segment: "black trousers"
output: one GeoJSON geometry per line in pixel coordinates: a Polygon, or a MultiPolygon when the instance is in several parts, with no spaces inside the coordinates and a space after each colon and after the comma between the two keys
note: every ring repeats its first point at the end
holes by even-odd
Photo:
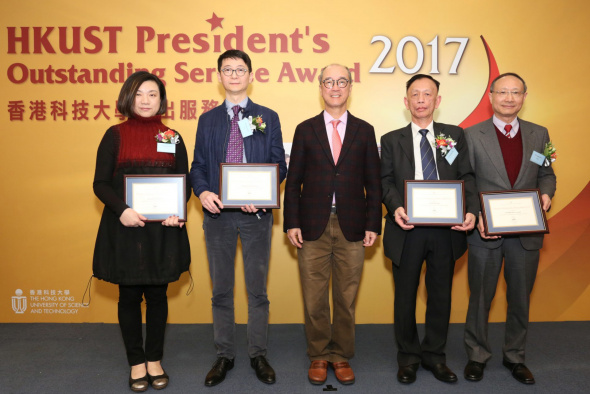
{"type": "Polygon", "coordinates": [[[394,330],[398,349],[397,360],[400,366],[410,365],[421,361],[428,366],[446,362],[444,350],[446,344],[451,306],[451,292],[455,260],[454,262],[451,244],[450,229],[446,228],[424,227],[416,227],[409,231],[406,237],[399,267],[393,264],[393,272],[395,287],[394,310],[394,330]],[[427,293],[427,304],[425,320],[425,335],[421,343],[419,339],[416,324],[416,300],[420,277],[424,261],[426,261],[426,269],[425,282],[427,293]]]}
{"type": "Polygon", "coordinates": [[[167,295],[167,284],[162,285],[119,285],[118,317],[129,365],[131,366],[151,361],[158,361],[162,359],[163,353],[164,337],[168,312],[167,295]],[[141,304],[145,295],[146,303],[146,330],[145,351],[143,341],[141,304]]]}

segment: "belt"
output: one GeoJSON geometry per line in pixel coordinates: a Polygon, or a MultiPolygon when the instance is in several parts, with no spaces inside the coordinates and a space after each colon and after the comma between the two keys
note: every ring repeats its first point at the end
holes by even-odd
{"type": "Polygon", "coordinates": [[[331,210],[331,214],[336,214],[337,212],[337,210],[336,205],[332,205],[331,210]]]}

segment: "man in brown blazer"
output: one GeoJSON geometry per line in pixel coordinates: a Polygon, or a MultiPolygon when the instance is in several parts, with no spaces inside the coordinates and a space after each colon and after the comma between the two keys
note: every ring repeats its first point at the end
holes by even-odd
{"type": "Polygon", "coordinates": [[[297,126],[292,145],[290,166],[285,189],[284,208],[284,229],[291,243],[298,248],[298,258],[305,310],[305,324],[308,356],[312,362],[308,374],[311,384],[323,384],[327,377],[328,363],[333,367],[337,379],[343,384],[352,384],[356,380],[348,361],[354,354],[355,324],[355,301],[364,262],[364,247],[372,246],[381,230],[381,204],[380,165],[374,130],[370,124],[355,117],[347,111],[347,102],[352,86],[351,74],[347,67],[333,64],[324,68],[319,76],[320,90],[325,106],[325,111],[297,126]],[[332,274],[333,323],[331,323],[328,288],[332,274]]]}

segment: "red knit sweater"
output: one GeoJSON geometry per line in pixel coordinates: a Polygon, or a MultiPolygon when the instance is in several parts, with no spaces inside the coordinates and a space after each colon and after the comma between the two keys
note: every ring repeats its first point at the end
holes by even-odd
{"type": "Polygon", "coordinates": [[[522,138],[520,130],[513,138],[509,139],[496,127],[495,127],[498,139],[503,156],[504,162],[508,177],[513,188],[516,181],[522,164],[523,154],[523,149],[522,138]]]}

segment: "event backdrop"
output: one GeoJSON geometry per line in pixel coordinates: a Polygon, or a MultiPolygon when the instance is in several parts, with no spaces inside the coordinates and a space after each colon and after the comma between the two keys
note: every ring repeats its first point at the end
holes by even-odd
{"type": "MultiPolygon", "coordinates": [[[[248,95],[256,102],[273,108],[280,116],[285,143],[291,142],[296,124],[322,111],[317,79],[319,68],[334,62],[350,66],[354,79],[349,111],[374,125],[378,137],[407,124],[410,118],[403,104],[405,82],[416,72],[431,74],[441,82],[442,103],[434,115],[436,121],[467,126],[491,116],[486,91],[491,76],[510,71],[522,74],[530,90],[520,117],[547,126],[558,153],[554,167],[559,183],[549,216],[550,233],[546,238],[532,300],[531,321],[590,320],[589,260],[590,230],[590,170],[588,134],[577,118],[588,113],[589,27],[590,3],[580,0],[561,3],[546,0],[448,1],[397,2],[372,0],[331,2],[303,0],[291,3],[264,1],[167,1],[124,2],[109,0],[93,3],[68,0],[25,0],[4,4],[0,16],[0,118],[4,134],[1,150],[0,322],[116,322],[117,286],[94,279],[83,306],[83,295],[90,277],[94,244],[103,204],[93,195],[92,186],[97,146],[108,126],[122,121],[114,106],[124,78],[137,69],[147,69],[165,80],[170,101],[165,123],[183,134],[191,160],[198,117],[225,99],[216,77],[216,58],[228,48],[241,48],[251,55],[256,76],[248,95]]],[[[192,196],[188,208],[188,226],[192,252],[191,279],[186,273],[169,287],[170,323],[211,323],[211,291],[202,226],[203,215],[198,197],[192,196]]],[[[272,323],[302,323],[303,317],[296,253],[282,232],[282,211],[276,209],[268,287],[272,323]]],[[[393,287],[390,261],[384,258],[381,240],[367,251],[357,310],[357,323],[391,323],[393,319],[393,287]]],[[[464,322],[468,298],[466,256],[457,261],[453,292],[452,322],[464,322]]],[[[237,322],[246,323],[246,300],[241,253],[238,249],[236,293],[237,322]]],[[[505,284],[500,281],[490,320],[505,320],[505,284]]],[[[417,319],[424,322],[426,292],[420,289],[417,319]]]]}

